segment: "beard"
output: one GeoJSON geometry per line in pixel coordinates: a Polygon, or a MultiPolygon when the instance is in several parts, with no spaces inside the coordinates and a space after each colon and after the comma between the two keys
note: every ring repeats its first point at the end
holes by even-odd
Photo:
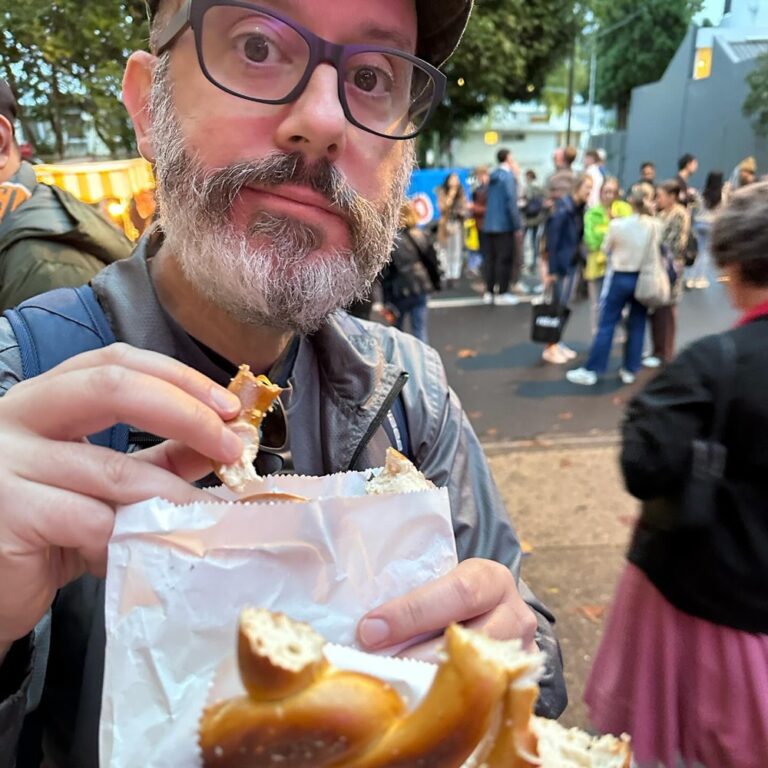
{"type": "Polygon", "coordinates": [[[225,311],[235,322],[303,333],[315,332],[334,311],[364,297],[389,258],[399,223],[400,210],[416,157],[412,142],[406,143],[403,159],[381,201],[375,204],[354,191],[334,164],[324,160],[309,164],[302,153],[272,153],[258,160],[238,163],[208,171],[186,148],[182,127],[176,114],[168,74],[168,55],[162,57],[156,68],[150,100],[156,168],[159,220],[167,245],[177,260],[186,280],[213,305],[225,311]],[[294,218],[263,211],[254,212],[244,229],[233,222],[232,209],[242,190],[250,186],[265,190],[285,184],[303,185],[322,195],[348,224],[350,247],[335,247],[327,243],[323,230],[294,218]]]}

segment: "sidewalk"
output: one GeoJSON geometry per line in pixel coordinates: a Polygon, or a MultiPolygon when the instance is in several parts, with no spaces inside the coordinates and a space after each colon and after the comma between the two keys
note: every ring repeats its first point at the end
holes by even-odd
{"type": "Polygon", "coordinates": [[[562,719],[564,725],[588,727],[587,713],[581,699],[586,679],[616,582],[624,563],[624,555],[637,511],[637,502],[624,491],[618,464],[618,439],[615,434],[597,436],[547,439],[511,444],[486,444],[485,448],[496,480],[526,552],[523,564],[523,575],[536,594],[552,609],[557,618],[557,633],[562,645],[570,703],[562,719]]]}

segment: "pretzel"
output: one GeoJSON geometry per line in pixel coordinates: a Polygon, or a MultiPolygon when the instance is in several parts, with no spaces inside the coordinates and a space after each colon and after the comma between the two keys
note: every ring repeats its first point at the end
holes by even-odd
{"type": "Polygon", "coordinates": [[[243,451],[239,460],[233,464],[225,465],[214,463],[214,471],[221,481],[234,492],[243,492],[249,483],[258,479],[253,463],[260,447],[260,428],[263,420],[283,390],[279,386],[272,384],[265,375],[254,376],[248,365],[241,365],[235,377],[231,380],[228,389],[237,395],[241,402],[241,410],[237,417],[227,424],[243,441],[243,451]]]}

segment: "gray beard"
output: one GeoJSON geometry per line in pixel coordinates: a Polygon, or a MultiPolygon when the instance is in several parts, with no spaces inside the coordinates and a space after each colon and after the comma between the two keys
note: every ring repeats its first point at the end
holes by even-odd
{"type": "Polygon", "coordinates": [[[388,261],[399,222],[400,209],[415,161],[413,142],[408,142],[402,163],[378,207],[355,192],[332,163],[324,161],[309,165],[302,154],[273,153],[256,161],[239,163],[209,172],[186,150],[182,128],[176,116],[168,74],[168,58],[164,56],[156,68],[150,102],[155,152],[159,219],[167,245],[178,261],[185,279],[213,305],[223,310],[236,322],[304,333],[314,333],[333,312],[366,295],[377,275],[388,261]],[[241,190],[249,185],[265,189],[287,183],[304,185],[324,196],[349,223],[351,248],[328,247],[322,231],[298,220],[260,210],[253,216],[245,233],[233,226],[230,209],[241,190]]]}

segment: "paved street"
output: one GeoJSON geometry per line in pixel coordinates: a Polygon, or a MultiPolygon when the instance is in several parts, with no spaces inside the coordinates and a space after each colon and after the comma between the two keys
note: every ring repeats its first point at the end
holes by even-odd
{"type": "MultiPolygon", "coordinates": [[[[458,393],[487,450],[493,471],[525,549],[524,575],[536,592],[556,612],[565,661],[571,703],[562,721],[569,725],[589,726],[581,699],[584,683],[616,581],[624,562],[624,554],[637,509],[636,501],[624,492],[618,466],[618,424],[628,397],[652,375],[644,372],[635,387],[621,387],[614,373],[593,388],[580,388],[564,380],[565,367],[547,366],[540,361],[540,347],[529,342],[530,306],[505,307],[455,306],[477,297],[466,282],[460,290],[440,296],[439,304],[453,306],[430,310],[431,341],[441,352],[452,385],[458,393]]],[[[709,290],[687,293],[680,308],[679,339],[681,344],[729,326],[736,316],[728,305],[722,285],[714,284],[709,290]]],[[[577,351],[586,352],[589,345],[588,306],[577,305],[565,340],[577,351]]],[[[620,348],[617,344],[612,367],[618,369],[620,348]]]]}

